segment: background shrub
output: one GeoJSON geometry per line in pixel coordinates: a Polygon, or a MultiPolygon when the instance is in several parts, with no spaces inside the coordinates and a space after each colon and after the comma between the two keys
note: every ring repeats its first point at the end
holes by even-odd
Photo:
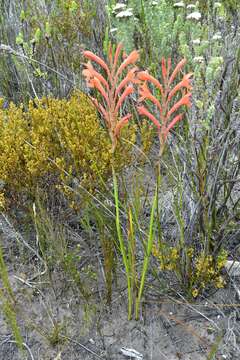
{"type": "MultiPolygon", "coordinates": [[[[111,166],[112,156],[110,152],[111,144],[105,129],[101,127],[94,107],[89,98],[81,92],[74,92],[69,100],[65,99],[44,98],[40,100],[30,101],[28,110],[24,111],[23,107],[11,104],[9,108],[0,110],[0,154],[1,180],[4,186],[6,195],[9,198],[18,194],[33,195],[37,187],[50,187],[58,185],[63,188],[73,183],[73,178],[88,190],[93,191],[96,187],[100,188],[103,183],[107,180],[111,173],[111,166]]],[[[135,137],[135,127],[131,126],[131,130],[126,129],[130,142],[119,144],[115,158],[116,163],[115,167],[119,170],[131,160],[131,150],[135,137]]]]}
{"type": "Polygon", "coordinates": [[[83,60],[81,56],[81,50],[85,47],[101,47],[103,30],[105,16],[103,4],[105,0],[94,0],[90,2],[86,0],[73,1],[67,0],[44,0],[37,4],[35,0],[21,1],[9,0],[0,3],[0,30],[1,44],[6,44],[19,54],[13,57],[7,53],[0,57],[0,93],[7,99],[18,103],[22,102],[27,103],[29,99],[38,96],[67,96],[74,86],[80,87],[82,78],[80,65],[83,60]]]}

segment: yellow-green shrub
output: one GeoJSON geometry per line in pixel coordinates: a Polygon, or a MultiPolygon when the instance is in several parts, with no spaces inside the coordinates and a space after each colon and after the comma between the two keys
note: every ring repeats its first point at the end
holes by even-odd
{"type": "MultiPolygon", "coordinates": [[[[0,109],[0,165],[1,171],[0,178],[4,183],[6,196],[24,193],[28,195],[33,194],[36,187],[45,187],[71,182],[72,176],[77,177],[80,183],[89,190],[100,187],[100,179],[107,180],[111,173],[111,164],[112,156],[110,152],[111,144],[105,129],[101,127],[96,111],[89,98],[81,92],[75,92],[70,99],[64,99],[44,98],[40,100],[34,100],[29,103],[28,111],[24,112],[23,108],[11,104],[8,110],[0,109]]],[[[115,157],[115,167],[119,170],[131,160],[131,151],[132,145],[128,143],[119,144],[115,157]]],[[[125,130],[131,143],[135,141],[135,126],[125,130]]]]}
{"type": "Polygon", "coordinates": [[[171,271],[177,276],[180,285],[190,298],[195,298],[199,295],[206,289],[211,287],[220,288],[224,287],[225,283],[222,273],[224,267],[227,260],[227,253],[223,248],[216,258],[211,255],[207,255],[202,251],[198,251],[192,247],[185,247],[184,250],[177,247],[170,246],[166,244],[162,244],[158,247],[154,245],[152,253],[154,257],[158,260],[160,269],[163,271],[171,271]],[[185,271],[182,270],[184,266],[185,271]]]}
{"type": "Polygon", "coordinates": [[[4,110],[0,109],[0,170],[1,168],[0,176],[0,180],[7,184],[10,182],[12,187],[16,189],[22,184],[22,180],[26,179],[27,175],[25,170],[26,164],[24,154],[25,141],[28,139],[28,124],[25,119],[23,110],[20,106],[19,108],[12,104],[11,104],[8,110],[4,110]]]}

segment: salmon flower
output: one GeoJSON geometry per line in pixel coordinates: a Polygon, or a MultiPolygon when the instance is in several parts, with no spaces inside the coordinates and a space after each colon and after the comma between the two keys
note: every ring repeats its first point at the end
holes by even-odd
{"type": "Polygon", "coordinates": [[[146,106],[142,104],[138,106],[138,113],[141,115],[146,117],[156,125],[160,144],[159,154],[162,155],[168,134],[175,124],[184,118],[184,113],[176,114],[177,111],[184,106],[191,107],[191,100],[190,102],[191,95],[190,90],[192,89],[191,82],[192,73],[186,74],[179,83],[173,86],[174,81],[186,63],[186,59],[181,60],[170,75],[171,67],[171,59],[168,59],[167,64],[164,58],[162,60],[162,83],[151,75],[146,71],[142,71],[138,73],[138,80],[140,81],[139,92],[140,97],[138,101],[141,103],[149,101],[155,106],[157,112],[153,115],[151,112],[146,106]],[[157,89],[159,90],[160,95],[160,99],[153,94],[149,87],[149,83],[157,89]],[[177,101],[175,100],[177,95],[177,101]]]}
{"type": "Polygon", "coordinates": [[[129,119],[131,118],[131,114],[121,115],[121,110],[124,102],[134,91],[133,85],[138,82],[136,76],[138,69],[135,65],[139,58],[139,53],[135,50],[128,55],[124,54],[122,63],[119,66],[120,59],[122,52],[122,44],[118,44],[114,55],[112,46],[110,45],[108,53],[108,61],[106,62],[102,59],[90,51],[86,51],[82,54],[90,61],[84,64],[85,68],[82,73],[86,80],[86,83],[89,88],[93,88],[97,90],[101,96],[102,99],[100,103],[96,98],[92,98],[92,100],[97,109],[101,114],[104,120],[112,142],[112,151],[114,153],[120,133],[123,126],[128,123],[129,119]],[[96,70],[92,64],[94,62],[99,65],[103,72],[102,74],[96,70]]]}

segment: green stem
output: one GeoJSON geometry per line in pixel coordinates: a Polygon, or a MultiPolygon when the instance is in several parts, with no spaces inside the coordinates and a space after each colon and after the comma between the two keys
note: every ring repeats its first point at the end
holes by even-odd
{"type": "Polygon", "coordinates": [[[131,278],[129,262],[123,239],[121,229],[119,211],[119,200],[118,191],[117,178],[115,172],[114,167],[112,167],[113,178],[114,192],[115,203],[116,215],[116,226],[118,238],[120,246],[120,249],[126,273],[127,280],[128,298],[128,319],[129,321],[132,317],[132,299],[131,282],[132,284],[131,278]]]}
{"type": "Polygon", "coordinates": [[[140,285],[138,293],[138,296],[136,300],[135,315],[137,321],[139,318],[139,311],[141,299],[143,294],[146,276],[148,270],[149,262],[152,250],[153,242],[154,219],[155,211],[157,207],[158,193],[158,186],[156,186],[155,194],[152,206],[150,219],[149,232],[146,251],[144,258],[142,273],[141,278],[140,285]]]}

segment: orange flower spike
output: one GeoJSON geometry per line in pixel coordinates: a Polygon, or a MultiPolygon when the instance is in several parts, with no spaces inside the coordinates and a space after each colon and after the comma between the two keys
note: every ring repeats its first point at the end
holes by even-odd
{"type": "Polygon", "coordinates": [[[161,114],[162,112],[162,107],[159,101],[151,92],[148,87],[146,82],[140,86],[139,91],[140,96],[141,96],[138,101],[141,102],[145,100],[146,99],[148,99],[154,103],[158,108],[161,114]]]}
{"type": "Polygon", "coordinates": [[[91,72],[87,69],[84,69],[82,72],[82,73],[85,77],[86,81],[88,87],[92,88],[94,87],[93,80],[93,76],[91,72]]]}
{"type": "Polygon", "coordinates": [[[130,54],[123,62],[120,66],[116,74],[116,78],[120,76],[123,71],[127,66],[131,64],[135,64],[138,61],[139,57],[139,52],[137,50],[133,50],[130,54]]]}
{"type": "Polygon", "coordinates": [[[130,114],[128,114],[122,118],[121,119],[116,126],[114,132],[116,137],[119,137],[121,129],[124,125],[128,123],[129,119],[133,116],[130,114]]]}
{"type": "Polygon", "coordinates": [[[108,51],[108,64],[102,59],[90,51],[85,51],[84,56],[90,60],[101,66],[101,67],[106,73],[102,75],[92,66],[91,61],[83,65],[87,68],[83,70],[83,74],[86,78],[87,84],[90,87],[96,88],[101,95],[103,100],[101,105],[98,103],[96,99],[93,99],[94,104],[103,117],[106,123],[112,143],[112,152],[114,152],[117,142],[116,134],[119,134],[122,126],[127,123],[130,117],[129,114],[119,120],[119,112],[123,103],[129,95],[134,92],[133,84],[138,82],[136,75],[138,68],[128,65],[134,65],[139,58],[139,53],[135,50],[130,53],[130,55],[125,58],[119,66],[118,64],[120,61],[122,49],[122,44],[118,44],[115,52],[110,44],[108,51]],[[126,70],[127,75],[121,79],[124,70],[126,70]]]}
{"type": "Polygon", "coordinates": [[[92,77],[96,77],[105,87],[105,88],[109,89],[109,85],[108,83],[102,75],[95,70],[90,62],[87,63],[83,65],[87,66],[86,67],[86,69],[82,72],[85,77],[87,74],[86,70],[90,73],[92,77]]]}
{"type": "Polygon", "coordinates": [[[97,89],[104,98],[106,102],[108,107],[110,107],[110,103],[109,98],[107,94],[100,81],[95,77],[93,80],[94,87],[97,89]]]}
{"type": "Polygon", "coordinates": [[[183,80],[176,85],[170,92],[168,96],[168,101],[170,101],[172,97],[176,94],[176,92],[183,88],[186,88],[187,90],[191,90],[192,88],[190,81],[190,77],[194,74],[190,73],[185,75],[184,74],[183,80]]]}
{"type": "Polygon", "coordinates": [[[128,72],[126,76],[120,83],[115,92],[115,96],[114,100],[116,100],[117,97],[121,91],[129,82],[134,83],[136,82],[136,73],[138,69],[139,68],[135,67],[128,72]]]}
{"type": "Polygon", "coordinates": [[[126,98],[128,96],[134,92],[134,90],[133,86],[129,85],[124,91],[120,97],[118,101],[114,111],[116,115],[117,113],[120,108],[122,104],[126,98]]]}
{"type": "Polygon", "coordinates": [[[109,77],[110,78],[111,78],[111,74],[108,66],[102,59],[90,51],[84,51],[83,54],[84,57],[88,58],[88,59],[93,61],[100,65],[106,72],[109,77]]]}
{"type": "Polygon", "coordinates": [[[170,130],[174,127],[177,122],[181,121],[184,115],[185,114],[179,114],[177,115],[176,115],[172,121],[170,123],[166,129],[165,136],[166,138],[170,130]]]}
{"type": "Polygon", "coordinates": [[[114,61],[112,69],[112,78],[114,75],[117,64],[119,60],[120,54],[122,50],[123,46],[122,43],[119,43],[116,49],[114,57],[114,61]]]}
{"type": "Polygon", "coordinates": [[[191,106],[191,100],[190,102],[191,93],[189,92],[192,88],[190,79],[193,74],[191,73],[184,75],[181,81],[171,89],[171,85],[180,71],[181,71],[186,62],[186,59],[181,60],[177,65],[170,76],[171,66],[171,59],[169,58],[166,65],[166,60],[162,57],[162,77],[164,85],[163,88],[159,81],[145,71],[138,72],[138,78],[140,82],[145,82],[141,84],[139,91],[140,96],[139,101],[150,100],[152,104],[156,105],[160,111],[160,122],[145,106],[138,106],[138,114],[145,116],[153,122],[157,126],[160,145],[159,155],[161,156],[163,153],[167,137],[170,131],[175,125],[175,124],[183,119],[184,114],[177,114],[172,120],[171,117],[181,106],[191,106]],[[147,85],[148,81],[160,90],[162,96],[160,101],[155,97],[147,85]],[[180,100],[179,100],[169,109],[170,102],[179,90],[182,92],[180,100]]]}
{"type": "Polygon", "coordinates": [[[183,59],[178,63],[173,72],[171,76],[170,77],[169,82],[169,86],[170,86],[172,82],[173,82],[177,75],[179,73],[186,63],[186,59],[185,58],[183,59]]]}
{"type": "Polygon", "coordinates": [[[140,72],[139,72],[137,76],[140,81],[148,81],[152,83],[154,85],[160,90],[162,96],[164,96],[164,93],[163,88],[160,82],[152,76],[146,71],[142,71],[140,72]]]}
{"type": "Polygon", "coordinates": [[[150,89],[148,87],[147,82],[144,82],[139,88],[139,93],[141,97],[138,100],[138,102],[141,102],[145,100],[145,99],[149,99],[149,97],[151,94],[150,89]]]}
{"type": "Polygon", "coordinates": [[[154,115],[149,112],[144,106],[138,106],[137,108],[139,115],[142,115],[148,117],[157,127],[159,131],[161,127],[161,125],[154,115]]]}
{"type": "Polygon", "coordinates": [[[190,99],[191,93],[188,93],[184,96],[175,104],[174,105],[168,112],[166,118],[167,121],[173,113],[178,110],[181,106],[186,105],[184,106],[190,107],[191,105],[190,99]]]}

